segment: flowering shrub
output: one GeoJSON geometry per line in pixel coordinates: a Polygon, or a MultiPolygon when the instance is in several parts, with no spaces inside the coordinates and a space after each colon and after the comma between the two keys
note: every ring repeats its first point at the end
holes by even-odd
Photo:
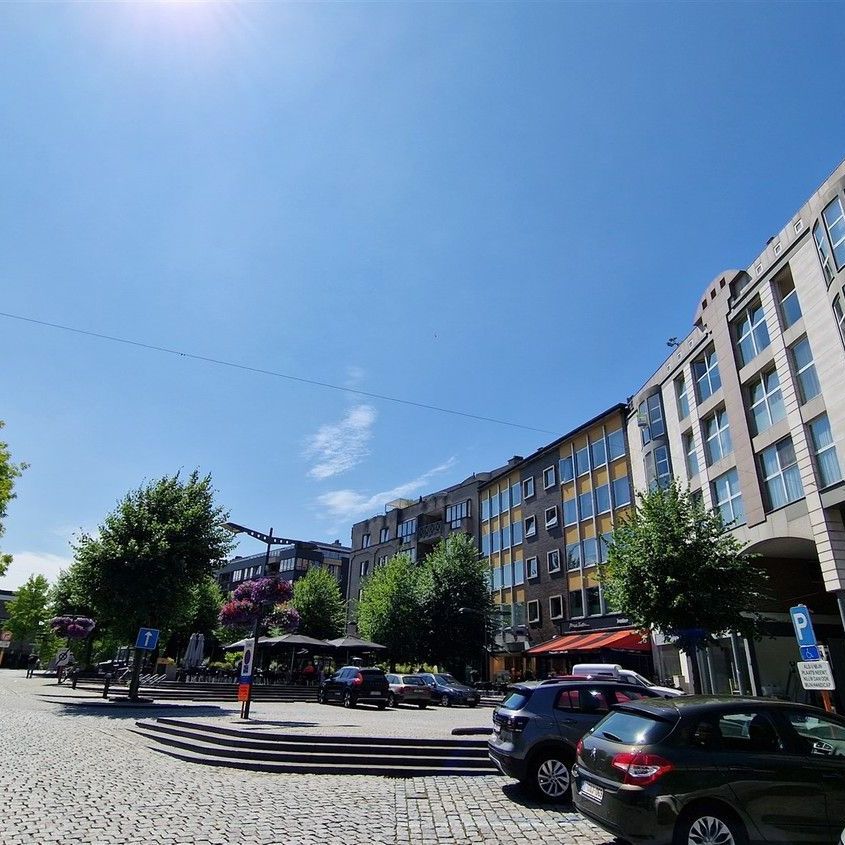
{"type": "Polygon", "coordinates": [[[88,636],[93,630],[96,625],[95,620],[87,617],[57,616],[50,620],[49,625],[52,631],[58,636],[76,639],[82,639],[88,636]]]}
{"type": "Polygon", "coordinates": [[[291,631],[295,630],[299,623],[299,615],[294,609],[281,606],[292,597],[292,584],[273,575],[240,584],[234,589],[232,599],[225,604],[220,612],[220,621],[222,625],[239,626],[253,624],[258,620],[291,631]]]}

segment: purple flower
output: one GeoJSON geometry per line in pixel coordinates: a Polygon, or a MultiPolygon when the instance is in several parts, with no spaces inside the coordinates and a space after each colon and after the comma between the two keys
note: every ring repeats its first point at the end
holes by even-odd
{"type": "Polygon", "coordinates": [[[220,612],[219,617],[221,624],[235,626],[246,625],[254,622],[260,617],[260,611],[252,601],[240,599],[235,599],[224,604],[220,612]]]}

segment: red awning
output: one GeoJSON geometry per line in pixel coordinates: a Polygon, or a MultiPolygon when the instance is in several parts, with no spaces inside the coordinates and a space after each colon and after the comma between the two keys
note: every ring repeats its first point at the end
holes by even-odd
{"type": "Polygon", "coordinates": [[[590,651],[608,648],[619,650],[650,651],[650,646],[647,636],[644,642],[642,633],[632,629],[594,632],[584,634],[569,634],[556,637],[551,640],[533,647],[523,652],[527,656],[550,655],[558,655],[576,651],[590,651]]]}

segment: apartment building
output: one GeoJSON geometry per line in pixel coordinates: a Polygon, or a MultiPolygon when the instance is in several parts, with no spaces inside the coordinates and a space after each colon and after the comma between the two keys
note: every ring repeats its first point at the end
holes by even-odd
{"type": "Polygon", "coordinates": [[[396,553],[405,553],[414,561],[423,560],[439,542],[454,532],[461,531],[470,535],[478,544],[478,493],[480,486],[490,478],[491,472],[475,473],[461,482],[436,492],[422,496],[415,500],[398,499],[385,503],[385,512],[353,524],[348,593],[350,616],[354,619],[354,602],[359,598],[363,580],[396,553]]]}
{"type": "Polygon", "coordinates": [[[564,671],[580,660],[616,659],[624,651],[627,665],[649,669],[649,646],[640,633],[626,628],[630,621],[608,605],[597,575],[597,565],[606,559],[608,540],[619,519],[630,510],[632,493],[626,436],[628,405],[617,404],[494,476],[480,490],[481,552],[489,561],[491,590],[501,618],[501,631],[491,655],[491,674],[564,671]]]}
{"type": "MultiPolygon", "coordinates": [[[[843,461],[845,454],[845,168],[844,162],[774,237],[748,268],[723,271],[707,286],[697,304],[692,330],[632,399],[628,428],[634,486],[640,490],[665,483],[674,476],[689,484],[707,507],[717,508],[769,574],[771,597],[765,608],[769,637],[756,643],[727,638],[707,656],[704,678],[714,690],[738,689],[795,696],[799,688],[792,665],[798,656],[788,614],[789,607],[803,602],[813,611],[818,638],[829,646],[839,685],[845,684],[845,546],[843,461]]],[[[674,671],[690,674],[669,642],[658,649],[674,671]]]]}
{"type": "MultiPolygon", "coordinates": [[[[337,540],[330,544],[313,541],[296,541],[292,544],[271,549],[267,566],[267,574],[280,574],[284,579],[294,581],[304,576],[309,569],[315,566],[325,566],[337,580],[343,596],[347,595],[349,566],[351,549],[337,540]]],[[[265,560],[265,551],[254,555],[234,557],[216,571],[215,576],[223,592],[228,593],[240,583],[260,577],[264,574],[265,560]]]]}

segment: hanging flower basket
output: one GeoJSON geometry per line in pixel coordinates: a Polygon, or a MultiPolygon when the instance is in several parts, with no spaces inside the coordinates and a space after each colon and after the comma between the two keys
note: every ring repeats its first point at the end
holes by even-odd
{"type": "Polygon", "coordinates": [[[219,617],[221,624],[229,626],[246,626],[259,621],[287,631],[295,631],[299,623],[299,615],[294,609],[282,606],[292,597],[292,584],[275,576],[271,576],[242,583],[233,591],[233,598],[222,607],[219,617]]]}
{"type": "Polygon", "coordinates": [[[49,625],[52,630],[57,636],[74,639],[83,639],[89,636],[96,626],[96,621],[88,617],[74,616],[57,616],[49,621],[49,625]]]}

